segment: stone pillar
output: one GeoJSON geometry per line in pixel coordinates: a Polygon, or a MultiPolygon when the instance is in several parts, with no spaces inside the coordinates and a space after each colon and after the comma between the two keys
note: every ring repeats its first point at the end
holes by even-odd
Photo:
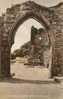
{"type": "Polygon", "coordinates": [[[54,48],[53,51],[52,58],[52,62],[51,73],[51,77],[57,76],[61,76],[62,75],[62,71],[61,67],[62,69],[61,59],[62,59],[60,50],[54,48]]]}
{"type": "Polygon", "coordinates": [[[1,53],[2,47],[2,37],[1,28],[0,30],[0,77],[2,75],[1,70],[2,65],[1,62],[1,57],[2,51],[1,53]]]}
{"type": "Polygon", "coordinates": [[[1,32],[2,36],[1,35],[1,40],[0,44],[1,42],[0,47],[1,47],[0,52],[0,78],[9,77],[10,77],[10,48],[8,42],[8,37],[6,33],[5,32],[1,32]]]}
{"type": "Polygon", "coordinates": [[[7,45],[6,47],[3,47],[1,53],[1,72],[3,77],[10,77],[10,49],[7,45]]]}

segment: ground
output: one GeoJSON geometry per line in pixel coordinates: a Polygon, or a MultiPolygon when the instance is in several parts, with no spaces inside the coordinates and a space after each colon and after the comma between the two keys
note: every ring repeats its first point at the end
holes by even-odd
{"type": "Polygon", "coordinates": [[[49,71],[45,68],[39,66],[37,67],[35,66],[34,68],[29,66],[23,65],[23,63],[21,63],[17,62],[17,63],[14,64],[14,62],[11,66],[11,72],[14,73],[15,73],[15,75],[13,79],[6,79],[0,82],[0,99],[63,99],[62,96],[63,98],[63,82],[59,83],[55,83],[53,79],[52,80],[47,78],[49,78],[49,71]]]}

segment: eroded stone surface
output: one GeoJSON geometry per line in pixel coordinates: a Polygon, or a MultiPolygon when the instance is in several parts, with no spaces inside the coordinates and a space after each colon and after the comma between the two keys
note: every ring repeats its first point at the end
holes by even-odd
{"type": "Polygon", "coordinates": [[[18,27],[26,20],[30,18],[32,18],[36,20],[42,24],[45,28],[46,29],[50,39],[51,45],[53,50],[52,55],[53,53],[52,69],[52,74],[55,75],[54,73],[55,71],[55,66],[56,66],[60,67],[62,76],[63,74],[63,3],[61,3],[56,6],[48,8],[46,7],[41,6],[31,1],[29,1],[22,4],[20,4],[10,7],[12,8],[8,8],[5,14],[0,17],[0,39],[1,37],[0,42],[0,71],[2,75],[7,77],[8,76],[10,75],[10,50],[12,46],[12,45],[14,42],[15,33],[18,27]]]}

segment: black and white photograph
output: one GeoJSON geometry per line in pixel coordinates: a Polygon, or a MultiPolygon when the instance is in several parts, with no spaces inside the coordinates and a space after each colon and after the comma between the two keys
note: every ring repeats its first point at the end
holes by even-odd
{"type": "Polygon", "coordinates": [[[0,0],[0,99],[63,99],[63,0],[0,0]]]}

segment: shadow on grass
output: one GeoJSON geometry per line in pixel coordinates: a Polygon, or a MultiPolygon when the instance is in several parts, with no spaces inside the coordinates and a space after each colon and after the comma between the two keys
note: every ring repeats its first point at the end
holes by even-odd
{"type": "Polygon", "coordinates": [[[1,82],[14,83],[16,84],[21,83],[19,84],[23,83],[34,84],[51,84],[51,83],[55,84],[54,80],[53,79],[43,80],[31,80],[25,79],[13,78],[7,78],[5,79],[0,79],[0,83],[1,82]]]}

